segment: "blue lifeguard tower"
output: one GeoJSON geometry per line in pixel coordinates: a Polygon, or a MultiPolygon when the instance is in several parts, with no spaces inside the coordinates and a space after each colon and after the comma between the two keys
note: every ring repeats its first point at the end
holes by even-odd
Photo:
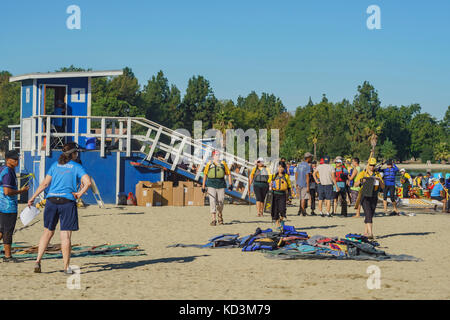
{"type": "MultiPolygon", "coordinates": [[[[197,154],[211,154],[212,147],[142,117],[125,117],[91,116],[91,84],[93,78],[119,76],[123,74],[122,70],[106,71],[32,73],[11,77],[10,82],[21,82],[20,124],[11,125],[12,136],[10,145],[17,145],[16,132],[20,131],[20,139],[17,147],[20,151],[20,173],[34,173],[35,177],[29,196],[34,192],[50,167],[60,157],[62,145],[67,142],[76,142],[85,151],[80,153],[80,158],[89,175],[93,177],[105,203],[117,204],[119,193],[134,192],[136,184],[140,181],[158,182],[164,179],[164,171],[170,171],[197,182],[202,182],[201,173],[206,161],[197,154]],[[188,168],[197,167],[195,172],[179,165],[183,162],[188,168]],[[192,152],[193,147],[197,152],[192,152]]],[[[226,155],[241,168],[240,172],[232,172],[235,186],[244,185],[246,190],[226,192],[231,196],[255,203],[254,199],[248,198],[248,180],[243,172],[252,168],[253,164],[232,155],[226,155]]],[[[83,199],[86,203],[96,203],[94,196],[90,191],[83,199]]]]}

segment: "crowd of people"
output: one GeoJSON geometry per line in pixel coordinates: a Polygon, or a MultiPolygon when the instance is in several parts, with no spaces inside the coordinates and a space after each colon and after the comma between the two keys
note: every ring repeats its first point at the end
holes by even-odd
{"type": "Polygon", "coordinates": [[[262,217],[267,193],[272,190],[273,196],[271,211],[272,218],[280,227],[286,217],[286,206],[292,203],[292,199],[296,198],[300,200],[298,215],[306,216],[309,205],[311,216],[331,217],[337,214],[340,205],[340,214],[343,218],[348,216],[348,207],[351,205],[355,206],[356,213],[353,217],[360,217],[362,207],[365,218],[365,236],[373,237],[372,225],[376,207],[381,192],[383,201],[384,215],[399,215],[397,181],[399,177],[402,190],[401,196],[405,198],[410,197],[412,188],[419,188],[425,190],[430,190],[430,199],[443,202],[443,212],[448,212],[448,190],[450,186],[450,174],[436,182],[429,171],[425,176],[420,174],[413,178],[403,169],[399,169],[393,160],[389,160],[384,163],[378,163],[375,158],[370,158],[364,171],[360,165],[360,161],[357,157],[345,159],[339,156],[332,161],[329,156],[324,156],[318,163],[313,159],[313,155],[307,151],[300,163],[293,161],[288,162],[284,157],[280,159],[277,166],[273,167],[274,174],[271,174],[270,168],[265,165],[262,158],[258,159],[256,166],[251,172],[249,182],[253,187],[256,199],[257,215],[262,217]],[[393,210],[388,212],[388,198],[392,204],[393,210]],[[318,214],[316,214],[316,198],[318,201],[317,206],[318,214]]]}
{"type": "MultiPolygon", "coordinates": [[[[391,160],[378,164],[375,158],[370,158],[365,169],[361,169],[359,158],[345,159],[339,156],[332,160],[326,155],[317,162],[311,153],[306,152],[300,163],[282,158],[272,166],[266,164],[263,158],[258,158],[255,167],[248,173],[241,166],[233,165],[230,170],[226,162],[221,159],[220,151],[214,151],[201,174],[202,178],[202,191],[208,195],[211,215],[211,226],[224,224],[223,216],[225,189],[233,191],[232,172],[248,175],[248,196],[252,188],[256,201],[257,216],[262,217],[266,208],[267,196],[271,195],[270,206],[271,218],[281,230],[286,218],[287,207],[295,197],[300,200],[298,215],[306,216],[309,205],[311,216],[332,217],[336,215],[340,204],[340,216],[348,217],[348,206],[353,205],[357,211],[355,217],[360,217],[360,209],[364,210],[365,236],[373,239],[373,219],[381,191],[385,215],[398,215],[396,183],[399,176],[402,189],[402,197],[410,197],[412,189],[429,192],[430,198],[443,203],[443,211],[448,213],[449,203],[450,173],[436,181],[428,171],[425,176],[418,174],[415,178],[408,174],[405,169],[401,169],[391,160]],[[388,213],[388,198],[392,203],[393,211],[388,213]]],[[[41,272],[41,260],[47,246],[55,232],[56,225],[60,222],[64,272],[71,273],[69,268],[72,232],[78,230],[78,215],[76,202],[90,187],[91,181],[79,160],[79,151],[75,142],[64,145],[60,158],[52,165],[41,184],[28,202],[28,206],[34,205],[34,200],[47,188],[44,216],[44,232],[40,240],[38,255],[35,265],[35,272],[41,272]]],[[[18,188],[15,170],[18,164],[19,156],[16,151],[6,152],[6,165],[0,168],[0,239],[3,239],[5,255],[4,262],[16,262],[11,255],[12,238],[17,218],[17,195],[28,191],[28,187],[18,188]]],[[[246,189],[241,181],[235,187],[241,194],[246,189]]],[[[198,167],[190,169],[196,172],[198,167]]]]}
{"type": "MultiPolygon", "coordinates": [[[[54,235],[57,224],[60,223],[61,248],[65,274],[72,274],[73,270],[69,267],[71,252],[71,240],[72,232],[79,230],[78,213],[76,202],[91,187],[91,180],[79,160],[79,150],[76,143],[71,142],[63,146],[62,153],[57,161],[50,168],[46,174],[44,179],[35,192],[28,201],[28,207],[33,206],[36,199],[43,191],[47,190],[45,197],[46,201],[44,213],[44,231],[39,242],[38,253],[33,272],[41,273],[41,261],[50,241],[54,235]]],[[[0,239],[3,239],[5,255],[2,262],[18,262],[17,258],[11,257],[11,246],[13,242],[13,236],[17,218],[18,206],[18,195],[29,191],[29,186],[18,188],[17,178],[15,170],[19,162],[19,154],[15,151],[8,151],[5,156],[6,160],[5,166],[0,167],[0,239]]]]}

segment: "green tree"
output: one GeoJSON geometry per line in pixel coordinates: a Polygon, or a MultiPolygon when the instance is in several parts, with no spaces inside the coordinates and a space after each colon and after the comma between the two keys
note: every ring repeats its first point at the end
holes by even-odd
{"type": "MultiPolygon", "coordinates": [[[[437,124],[436,119],[427,113],[420,113],[415,116],[412,120],[410,124],[411,140],[411,154],[415,157],[419,157],[424,150],[428,147],[432,149],[438,141],[437,140],[441,134],[440,128],[437,124]]],[[[429,153],[427,149],[426,155],[428,156],[429,153]]]]}
{"type": "Polygon", "coordinates": [[[358,93],[355,97],[353,103],[350,107],[351,111],[349,114],[349,133],[348,138],[350,142],[350,149],[352,154],[356,155],[360,158],[363,159],[369,156],[369,152],[371,147],[368,140],[373,134],[377,132],[380,125],[380,121],[377,116],[381,103],[378,97],[378,93],[375,89],[369,82],[365,81],[362,86],[358,86],[358,93]]]}
{"type": "Polygon", "coordinates": [[[381,156],[386,160],[391,159],[395,159],[397,152],[396,147],[392,141],[388,138],[387,138],[381,146],[380,149],[381,156]]]}
{"type": "Polygon", "coordinates": [[[140,106],[140,88],[138,82],[131,69],[127,67],[128,68],[124,68],[124,74],[113,78],[112,80],[105,78],[94,79],[92,83],[92,115],[97,116],[101,116],[128,117],[144,116],[145,112],[140,106]]]}
{"type": "Polygon", "coordinates": [[[180,112],[180,118],[182,119],[183,127],[184,128],[191,131],[193,130],[193,122],[196,120],[201,120],[203,125],[204,130],[212,128],[215,115],[218,110],[219,105],[208,80],[201,76],[195,76],[189,79],[185,95],[179,108],[180,112]]]}
{"type": "Polygon", "coordinates": [[[445,142],[441,142],[435,146],[434,153],[434,159],[437,161],[442,161],[449,162],[450,160],[450,146],[445,142]]]}
{"type": "Polygon", "coordinates": [[[20,118],[20,83],[14,82],[10,84],[9,79],[12,75],[6,71],[1,71],[0,74],[0,149],[5,151],[8,147],[8,141],[10,137],[10,131],[7,125],[15,124],[19,124],[20,118]]]}
{"type": "Polygon", "coordinates": [[[152,77],[142,91],[141,94],[142,103],[146,118],[159,123],[165,126],[173,128],[179,121],[178,108],[181,99],[180,92],[175,85],[169,86],[168,80],[162,71],[159,71],[156,76],[152,76],[152,77]]]}

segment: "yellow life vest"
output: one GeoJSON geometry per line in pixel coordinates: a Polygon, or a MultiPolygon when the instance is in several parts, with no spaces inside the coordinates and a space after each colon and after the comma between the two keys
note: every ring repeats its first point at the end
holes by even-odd
{"type": "Polygon", "coordinates": [[[284,175],[280,177],[278,174],[274,174],[272,177],[272,190],[277,191],[286,191],[289,187],[288,180],[287,182],[286,174],[282,174],[284,175]]]}
{"type": "Polygon", "coordinates": [[[221,163],[217,166],[213,162],[209,162],[208,165],[207,177],[211,179],[223,179],[225,176],[225,166],[223,162],[219,162],[221,163]]]}

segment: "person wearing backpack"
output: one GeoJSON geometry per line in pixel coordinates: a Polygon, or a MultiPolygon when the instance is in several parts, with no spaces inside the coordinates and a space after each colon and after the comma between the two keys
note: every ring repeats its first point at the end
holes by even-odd
{"type": "Polygon", "coordinates": [[[250,174],[249,183],[249,191],[252,184],[256,199],[256,203],[257,215],[258,217],[263,216],[264,208],[264,203],[267,193],[269,189],[269,185],[271,181],[271,174],[269,168],[266,167],[263,158],[258,158],[256,167],[254,167],[250,174]]]}
{"type": "Polygon", "coordinates": [[[335,173],[336,183],[338,188],[334,187],[334,212],[337,213],[338,199],[341,198],[341,214],[343,217],[347,217],[347,187],[346,183],[348,179],[348,170],[343,166],[343,162],[341,158],[336,158],[335,163],[336,167],[335,168],[335,173]]]}
{"type": "Polygon", "coordinates": [[[223,217],[222,212],[223,212],[225,192],[226,184],[225,177],[228,176],[229,185],[228,190],[233,190],[232,180],[230,171],[225,161],[221,160],[219,151],[215,150],[212,154],[212,160],[207,163],[204,170],[202,189],[203,193],[208,193],[210,208],[210,212],[212,216],[211,226],[216,226],[216,224],[223,225],[223,217]],[[218,217],[217,222],[216,221],[216,212],[218,217]]]}
{"type": "Polygon", "coordinates": [[[284,163],[280,162],[278,166],[278,172],[271,177],[271,182],[269,186],[269,190],[273,192],[273,200],[271,210],[272,221],[276,221],[277,228],[282,232],[284,222],[283,222],[286,217],[286,206],[287,200],[292,188],[289,176],[287,173],[287,169],[284,163]]]}

